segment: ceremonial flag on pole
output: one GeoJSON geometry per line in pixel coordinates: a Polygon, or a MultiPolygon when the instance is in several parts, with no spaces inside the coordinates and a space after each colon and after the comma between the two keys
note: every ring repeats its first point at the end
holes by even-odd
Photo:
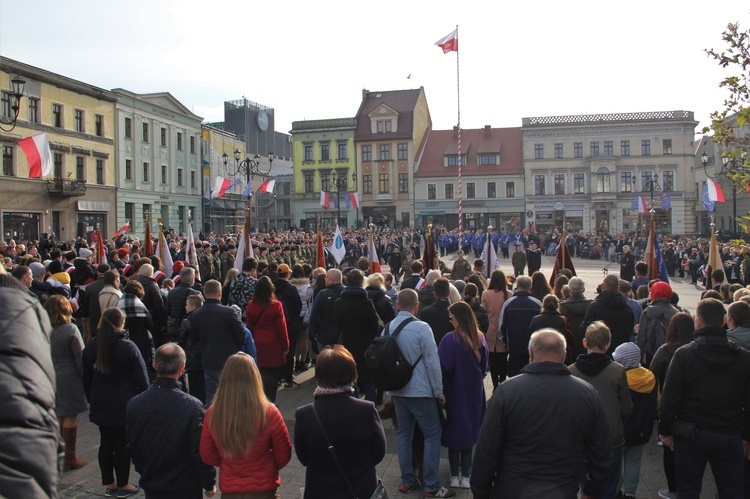
{"type": "Polygon", "coordinates": [[[424,241],[424,247],[422,251],[422,260],[424,264],[424,272],[425,276],[429,270],[437,269],[439,270],[438,256],[437,256],[435,240],[433,234],[431,225],[428,225],[428,229],[423,239],[424,241]]]}
{"type": "Polygon", "coordinates": [[[106,263],[106,253],[104,241],[102,236],[101,229],[97,229],[97,234],[98,238],[97,243],[97,264],[106,263]]]}
{"type": "Polygon", "coordinates": [[[167,243],[166,238],[163,232],[160,227],[159,234],[159,238],[157,244],[156,253],[160,258],[163,264],[163,269],[172,269],[174,263],[170,252],[167,243]]]}
{"type": "Polygon", "coordinates": [[[321,268],[326,269],[325,252],[322,233],[318,227],[316,235],[316,266],[321,268]]]}
{"type": "MultiPolygon", "coordinates": [[[[153,242],[153,238],[149,218],[148,220],[148,216],[145,221],[145,234],[144,251],[146,256],[150,256],[155,254],[153,242]]],[[[164,269],[168,272],[172,272],[171,267],[167,268],[164,264],[164,269]]]]}
{"type": "Polygon", "coordinates": [[[493,271],[498,268],[497,254],[492,243],[492,236],[491,238],[492,231],[491,227],[488,227],[487,236],[487,240],[482,253],[481,258],[483,260],[485,269],[485,275],[487,278],[489,280],[493,271]]]}
{"type": "Polygon", "coordinates": [[[187,246],[186,255],[188,264],[194,266],[197,280],[203,282],[200,275],[197,253],[192,227],[192,223],[188,224],[187,237],[187,246]]]}
{"type": "Polygon", "coordinates": [[[550,286],[554,287],[555,280],[560,270],[566,268],[570,270],[575,277],[576,272],[569,254],[565,240],[566,231],[564,226],[563,229],[560,240],[555,261],[552,272],[550,276],[550,286]]]}
{"type": "Polygon", "coordinates": [[[636,211],[639,213],[648,213],[648,208],[646,202],[644,198],[640,196],[636,196],[631,206],[631,211],[636,211]]]}
{"type": "Polygon", "coordinates": [[[711,201],[725,203],[725,198],[722,189],[719,183],[711,179],[707,179],[706,183],[708,191],[708,196],[711,201]]]}
{"type": "Polygon", "coordinates": [[[648,267],[647,276],[649,280],[657,279],[659,273],[655,250],[655,222],[652,218],[650,222],[649,234],[644,254],[644,260],[648,267]]]}
{"type": "Polygon", "coordinates": [[[130,229],[130,221],[128,220],[122,227],[115,232],[115,237],[119,237],[122,234],[129,231],[130,229]]]}
{"type": "MultiPolygon", "coordinates": [[[[719,270],[724,274],[724,282],[726,282],[726,274],[724,270],[723,263],[721,258],[714,228],[715,227],[712,223],[711,228],[711,237],[709,255],[708,264],[711,268],[711,272],[719,270]]],[[[712,288],[710,280],[712,279],[709,272],[709,280],[707,280],[707,290],[712,288]]]]}
{"type": "Polygon", "coordinates": [[[52,157],[46,132],[20,140],[18,144],[24,153],[26,157],[29,168],[29,178],[39,178],[52,174],[53,166],[52,157]]]}
{"type": "Polygon", "coordinates": [[[339,226],[337,224],[333,244],[331,248],[331,252],[337,264],[340,264],[344,258],[346,254],[346,250],[343,238],[341,234],[339,226]]]}
{"type": "Polygon", "coordinates": [[[656,260],[658,271],[658,278],[663,281],[669,283],[669,279],[666,266],[665,260],[660,248],[660,244],[658,238],[654,238],[654,247],[656,256],[656,260]]]}
{"type": "Polygon", "coordinates": [[[375,244],[374,235],[374,230],[372,227],[370,231],[370,236],[368,244],[368,254],[370,261],[370,274],[381,273],[381,268],[375,244]]]}
{"type": "Polygon", "coordinates": [[[457,29],[456,29],[436,42],[435,45],[439,46],[443,51],[445,53],[452,51],[458,52],[458,38],[457,29]]]}
{"type": "Polygon", "coordinates": [[[239,242],[238,240],[237,251],[235,257],[233,268],[238,270],[242,274],[242,267],[244,262],[245,244],[244,229],[240,229],[238,236],[239,242]]]}

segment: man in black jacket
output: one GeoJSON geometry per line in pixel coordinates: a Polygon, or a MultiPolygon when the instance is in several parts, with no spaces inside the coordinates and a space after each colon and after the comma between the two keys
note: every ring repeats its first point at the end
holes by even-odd
{"type": "Polygon", "coordinates": [[[400,290],[407,289],[416,289],[417,286],[422,277],[423,265],[421,261],[414,260],[411,264],[411,276],[404,278],[400,286],[400,290]]]}
{"type": "Polygon", "coordinates": [[[335,313],[334,305],[344,289],[341,271],[337,269],[331,269],[327,272],[325,282],[326,288],[319,292],[313,303],[310,318],[310,337],[316,340],[319,349],[322,350],[325,346],[340,343],[341,333],[335,313]]]}
{"type": "Polygon", "coordinates": [[[526,252],[526,258],[528,270],[528,274],[531,276],[536,271],[540,270],[542,262],[541,255],[541,251],[538,247],[537,242],[530,242],[528,248],[526,252]]]}
{"type": "Polygon", "coordinates": [[[511,298],[504,303],[500,314],[499,332],[509,352],[508,363],[508,376],[511,377],[519,374],[522,368],[529,363],[528,345],[530,337],[529,326],[533,318],[541,313],[541,302],[530,294],[531,278],[527,276],[519,276],[516,282],[516,290],[511,298]]]}
{"type": "Polygon", "coordinates": [[[222,291],[221,284],[215,280],[209,280],[204,286],[205,304],[193,313],[190,323],[189,340],[194,343],[200,342],[202,363],[206,382],[206,406],[210,405],[216,390],[221,371],[228,357],[241,350],[245,342],[245,336],[243,324],[238,316],[231,307],[225,306],[220,303],[222,291]]]}
{"type": "Polygon", "coordinates": [[[215,483],[216,473],[214,468],[203,463],[200,456],[199,447],[205,409],[198,399],[182,391],[178,380],[184,372],[186,359],[184,350],[173,342],[160,346],[156,352],[153,366],[157,374],[154,384],[146,391],[128,401],[126,417],[127,450],[140,476],[140,485],[149,497],[179,497],[189,499],[200,499],[204,490],[208,498],[216,493],[215,483]]]}
{"type": "Polygon", "coordinates": [[[101,317],[101,309],[98,297],[100,292],[104,287],[104,274],[110,270],[110,265],[103,263],[98,265],[96,270],[97,276],[96,280],[87,286],[84,292],[83,296],[79,298],[79,307],[87,310],[89,320],[88,327],[81,331],[85,342],[92,337],[96,335],[99,321],[101,317]],[[82,302],[82,297],[86,302],[85,306],[82,302]]]}
{"type": "Polygon", "coordinates": [[[286,380],[285,388],[294,388],[293,377],[295,351],[298,337],[303,328],[302,321],[300,316],[302,309],[302,304],[297,287],[289,283],[291,271],[290,267],[285,263],[279,265],[277,270],[279,278],[274,281],[275,292],[276,296],[282,303],[286,322],[288,335],[290,344],[287,355],[287,362],[281,378],[286,380]]]}
{"type": "Polygon", "coordinates": [[[619,278],[615,275],[607,275],[601,285],[602,291],[589,306],[580,328],[580,337],[585,336],[586,330],[591,323],[597,321],[603,321],[608,327],[611,333],[611,343],[607,353],[611,357],[612,352],[621,344],[629,341],[634,327],[634,315],[627,298],[619,290],[619,278]]]}
{"type": "Polygon", "coordinates": [[[453,329],[450,319],[450,315],[448,311],[450,304],[448,297],[450,293],[450,284],[446,278],[438,278],[432,286],[435,299],[435,302],[422,310],[420,318],[429,325],[432,330],[436,344],[439,345],[441,340],[447,333],[453,329]]]}
{"type": "Polygon", "coordinates": [[[195,280],[195,270],[190,267],[185,267],[180,272],[180,284],[168,293],[166,311],[168,319],[168,323],[167,334],[164,339],[165,342],[175,342],[178,338],[180,325],[187,315],[185,308],[186,301],[188,296],[200,293],[193,288],[195,280]]]}
{"type": "Polygon", "coordinates": [[[659,412],[659,435],[663,443],[674,450],[677,485],[680,497],[698,497],[701,491],[703,475],[706,463],[710,463],[720,497],[743,497],[743,474],[744,458],[750,446],[750,353],[727,339],[724,329],[725,310],[721,300],[706,299],[699,302],[696,311],[694,341],[676,351],[667,372],[659,412]]]}

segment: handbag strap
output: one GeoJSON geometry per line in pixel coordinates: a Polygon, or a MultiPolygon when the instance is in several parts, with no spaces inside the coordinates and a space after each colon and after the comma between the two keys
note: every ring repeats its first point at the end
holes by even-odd
{"type": "Polygon", "coordinates": [[[325,430],[317,412],[313,402],[312,407],[313,413],[318,425],[322,432],[328,447],[328,450],[332,456],[337,467],[339,472],[345,481],[347,486],[349,490],[352,494],[355,499],[358,497],[352,485],[344,471],[339,460],[337,456],[336,451],[330,440],[326,431],[325,430]]]}

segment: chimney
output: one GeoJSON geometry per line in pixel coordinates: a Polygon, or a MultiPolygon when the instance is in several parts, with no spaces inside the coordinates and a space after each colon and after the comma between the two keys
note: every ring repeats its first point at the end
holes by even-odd
{"type": "Polygon", "coordinates": [[[369,91],[367,89],[363,89],[362,92],[362,100],[364,101],[367,97],[369,95],[369,91]]]}
{"type": "Polygon", "coordinates": [[[458,138],[458,132],[459,128],[458,126],[454,126],[453,129],[453,138],[457,140],[458,138]]]}
{"type": "Polygon", "coordinates": [[[484,128],[484,138],[489,139],[491,138],[491,125],[485,125],[484,128]]]}

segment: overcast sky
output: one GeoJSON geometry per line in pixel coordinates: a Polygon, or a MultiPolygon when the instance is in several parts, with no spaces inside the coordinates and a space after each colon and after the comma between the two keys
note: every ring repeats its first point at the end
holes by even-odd
{"type": "Polygon", "coordinates": [[[729,22],[740,22],[742,29],[750,29],[750,7],[746,1],[640,0],[621,2],[587,0],[506,2],[502,1],[382,0],[376,2],[342,1],[179,0],[49,0],[0,0],[0,55],[108,89],[120,87],[139,93],[168,91],[197,114],[210,121],[223,120],[223,102],[244,97],[276,109],[276,131],[288,132],[294,120],[354,117],[360,103],[362,89],[389,90],[424,87],[435,129],[448,129],[457,123],[456,80],[456,53],[443,54],[433,43],[459,26],[461,77],[461,125],[465,128],[521,126],[522,117],[597,113],[675,110],[694,110],[701,127],[708,123],[709,112],[720,109],[726,94],[717,84],[728,72],[706,57],[704,48],[724,49],[721,33],[729,22]]]}

